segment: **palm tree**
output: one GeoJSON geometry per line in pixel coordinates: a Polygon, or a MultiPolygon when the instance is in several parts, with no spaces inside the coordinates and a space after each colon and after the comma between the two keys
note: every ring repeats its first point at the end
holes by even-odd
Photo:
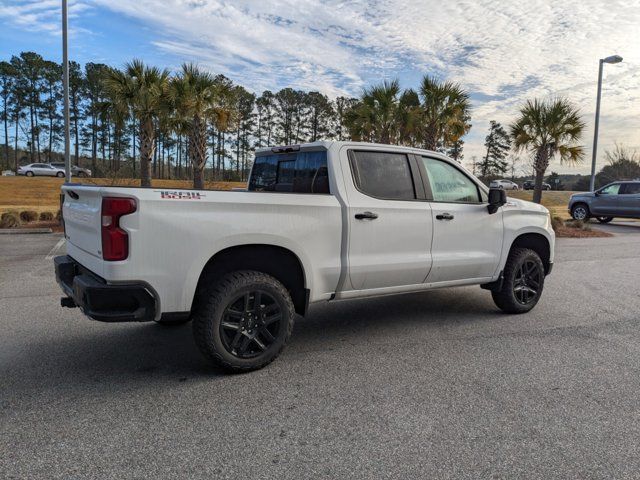
{"type": "Polygon", "coordinates": [[[470,106],[469,95],[459,84],[452,82],[440,82],[433,77],[425,75],[420,86],[422,136],[423,144],[426,149],[434,150],[440,146],[447,146],[452,145],[468,132],[471,126],[468,122],[470,106]]]}
{"type": "Polygon", "coordinates": [[[360,100],[346,115],[346,119],[350,134],[353,139],[387,144],[398,143],[402,129],[399,98],[400,90],[398,80],[384,81],[383,83],[364,90],[360,100]]]}
{"type": "Polygon", "coordinates": [[[169,91],[169,96],[181,129],[186,132],[189,139],[189,154],[194,173],[194,189],[204,189],[204,170],[207,159],[207,122],[212,121],[219,128],[221,124],[226,124],[229,116],[227,103],[223,101],[228,92],[224,83],[219,82],[210,74],[201,70],[195,64],[184,64],[180,75],[172,79],[169,91]]]}
{"type": "Polygon", "coordinates": [[[166,110],[166,97],[169,75],[167,70],[145,65],[142,61],[137,59],[125,65],[124,71],[109,69],[105,79],[105,86],[110,98],[113,110],[118,113],[118,118],[126,118],[130,111],[139,125],[139,140],[141,187],[151,187],[151,179],[150,164],[154,156],[155,144],[156,122],[166,110]]]}
{"type": "Polygon", "coordinates": [[[566,99],[559,98],[546,101],[536,99],[527,101],[520,111],[520,116],[510,127],[510,134],[513,140],[513,145],[516,151],[530,151],[534,156],[535,183],[533,201],[540,204],[542,193],[542,184],[545,172],[551,159],[558,155],[561,163],[575,164],[583,160],[584,150],[582,146],[576,144],[579,140],[586,125],[581,119],[579,109],[566,99]]]}

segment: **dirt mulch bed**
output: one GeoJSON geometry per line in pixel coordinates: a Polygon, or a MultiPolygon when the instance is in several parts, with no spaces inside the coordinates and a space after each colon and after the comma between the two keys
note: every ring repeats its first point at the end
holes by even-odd
{"type": "Polygon", "coordinates": [[[565,238],[596,238],[611,237],[615,235],[598,229],[590,229],[588,230],[564,226],[560,226],[555,228],[556,237],[565,238]]]}

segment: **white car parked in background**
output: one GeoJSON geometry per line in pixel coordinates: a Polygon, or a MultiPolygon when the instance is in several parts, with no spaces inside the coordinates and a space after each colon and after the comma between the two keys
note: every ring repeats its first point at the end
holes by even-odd
{"type": "Polygon", "coordinates": [[[490,186],[490,188],[500,188],[506,190],[518,190],[519,186],[515,183],[509,180],[501,179],[503,180],[495,180],[491,181],[490,186]]]}
{"type": "Polygon", "coordinates": [[[58,168],[46,163],[33,163],[28,165],[24,166],[18,168],[18,175],[24,175],[28,177],[39,176],[43,176],[64,177],[65,173],[64,169],[58,168]]]}
{"type": "Polygon", "coordinates": [[[553,267],[555,237],[546,207],[506,196],[505,189],[489,189],[456,162],[438,153],[405,147],[351,142],[318,142],[310,144],[258,149],[246,191],[219,191],[63,185],[63,212],[67,255],[55,258],[56,277],[64,293],[62,306],[80,307],[87,316],[102,321],[154,321],[173,324],[192,320],[195,341],[209,361],[235,371],[257,369],[276,358],[291,334],[295,314],[304,315],[310,303],[396,294],[465,285],[479,285],[491,291],[496,305],[509,314],[531,311],[542,295],[545,277],[553,267]]]}

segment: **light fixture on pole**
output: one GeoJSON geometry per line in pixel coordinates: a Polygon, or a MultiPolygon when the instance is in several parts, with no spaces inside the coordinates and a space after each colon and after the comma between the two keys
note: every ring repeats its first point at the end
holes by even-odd
{"type": "Polygon", "coordinates": [[[592,155],[591,177],[590,180],[590,191],[594,191],[595,187],[595,175],[597,151],[599,120],[602,83],[603,69],[604,63],[614,64],[619,63],[624,59],[618,55],[613,55],[599,60],[599,71],[598,78],[597,97],[594,132],[594,137],[592,155]]]}
{"type": "Polygon", "coordinates": [[[69,72],[68,49],[68,29],[67,0],[62,0],[62,30],[63,52],[63,86],[64,108],[64,144],[65,174],[65,182],[69,183],[71,179],[70,162],[70,121],[69,98],[69,72]]]}

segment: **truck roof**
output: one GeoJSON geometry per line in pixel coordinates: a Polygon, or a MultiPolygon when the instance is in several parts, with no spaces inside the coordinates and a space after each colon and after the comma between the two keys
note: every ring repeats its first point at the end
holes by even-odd
{"type": "Polygon", "coordinates": [[[258,155],[268,153],[283,153],[288,151],[311,150],[322,148],[326,149],[335,148],[339,149],[343,146],[366,148],[373,147],[380,147],[404,151],[410,151],[421,154],[428,153],[428,154],[442,157],[444,155],[438,152],[406,146],[364,142],[323,140],[314,142],[305,143],[290,145],[275,145],[267,147],[257,148],[254,154],[258,155]]]}

